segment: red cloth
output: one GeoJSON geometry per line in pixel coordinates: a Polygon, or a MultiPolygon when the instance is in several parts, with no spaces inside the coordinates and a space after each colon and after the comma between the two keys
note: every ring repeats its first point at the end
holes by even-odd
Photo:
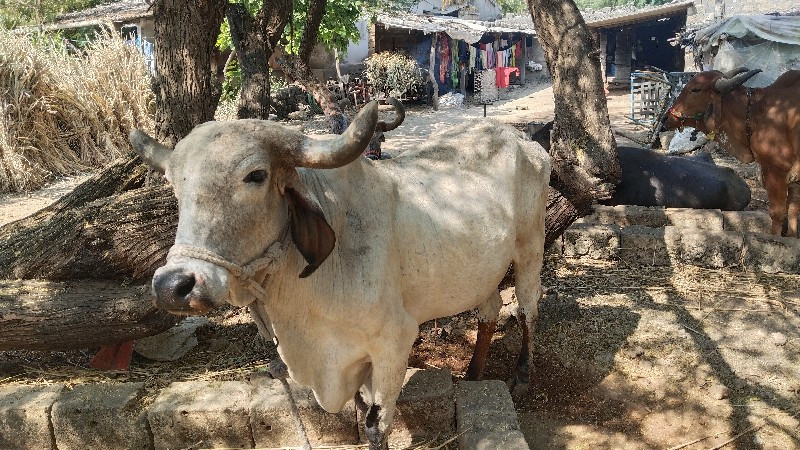
{"type": "Polygon", "coordinates": [[[521,45],[522,41],[517,41],[517,42],[515,45],[515,58],[519,58],[520,57],[522,52],[521,47],[521,45]]]}
{"type": "Polygon", "coordinates": [[[499,67],[495,69],[496,73],[496,83],[498,88],[508,88],[510,80],[510,75],[515,72],[519,77],[520,70],[516,67],[499,67]]]}

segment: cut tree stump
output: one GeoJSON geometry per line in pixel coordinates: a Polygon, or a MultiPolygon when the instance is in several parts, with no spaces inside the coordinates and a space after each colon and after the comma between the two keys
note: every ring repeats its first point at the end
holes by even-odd
{"type": "Polygon", "coordinates": [[[15,350],[62,350],[79,349],[111,345],[133,340],[165,331],[181,318],[154,307],[149,285],[121,286],[119,282],[81,280],[65,282],[19,280],[2,280],[0,284],[0,351],[15,350]]]}

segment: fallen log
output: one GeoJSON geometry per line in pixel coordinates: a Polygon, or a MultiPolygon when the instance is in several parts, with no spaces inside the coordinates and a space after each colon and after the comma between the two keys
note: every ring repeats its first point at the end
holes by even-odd
{"type": "Polygon", "coordinates": [[[89,348],[129,341],[156,334],[166,330],[176,323],[179,318],[153,306],[149,285],[125,286],[118,282],[80,280],[67,282],[20,280],[1,280],[0,286],[0,351],[15,350],[63,350],[89,348]]]}

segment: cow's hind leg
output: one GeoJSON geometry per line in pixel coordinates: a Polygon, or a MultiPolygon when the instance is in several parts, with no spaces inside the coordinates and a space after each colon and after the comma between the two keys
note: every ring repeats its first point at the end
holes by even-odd
{"type": "Polygon", "coordinates": [[[763,183],[767,193],[769,205],[768,210],[772,223],[771,232],[774,235],[780,236],[782,232],[784,221],[787,211],[787,202],[788,192],[785,173],[767,172],[762,165],[762,173],[763,183]]]}
{"type": "Polygon", "coordinates": [[[788,192],[787,201],[787,237],[798,237],[798,214],[800,214],[800,183],[794,182],[789,184],[787,188],[788,192]]]}
{"type": "Polygon", "coordinates": [[[472,357],[469,364],[465,377],[466,380],[478,380],[481,376],[484,370],[489,347],[496,327],[497,320],[502,303],[499,291],[495,290],[493,292],[485,302],[478,306],[478,329],[477,338],[472,357]]]}

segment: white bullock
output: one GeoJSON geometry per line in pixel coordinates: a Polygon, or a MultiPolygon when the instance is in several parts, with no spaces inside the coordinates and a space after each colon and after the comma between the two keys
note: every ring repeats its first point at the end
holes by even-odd
{"type": "Polygon", "coordinates": [[[544,222],[550,166],[548,153],[514,129],[490,120],[466,123],[431,137],[426,143],[391,160],[373,161],[360,157],[377,127],[377,103],[366,104],[343,136],[314,139],[273,122],[253,120],[206,123],[197,127],[171,151],[140,131],[130,134],[135,149],[148,163],[165,174],[175,190],[180,212],[176,241],[165,266],[158,269],[152,281],[158,306],[178,314],[202,314],[224,302],[249,306],[262,334],[276,336],[279,352],[295,381],[312,388],[321,407],[335,413],[354,395],[366,414],[366,429],[371,448],[384,448],[411,350],[422,322],[478,307],[480,316],[479,339],[468,376],[479,377],[501,302],[496,289],[512,260],[516,271],[516,289],[525,344],[514,379],[519,387],[529,383],[531,339],[541,291],[540,276],[543,254],[544,222]]]}

